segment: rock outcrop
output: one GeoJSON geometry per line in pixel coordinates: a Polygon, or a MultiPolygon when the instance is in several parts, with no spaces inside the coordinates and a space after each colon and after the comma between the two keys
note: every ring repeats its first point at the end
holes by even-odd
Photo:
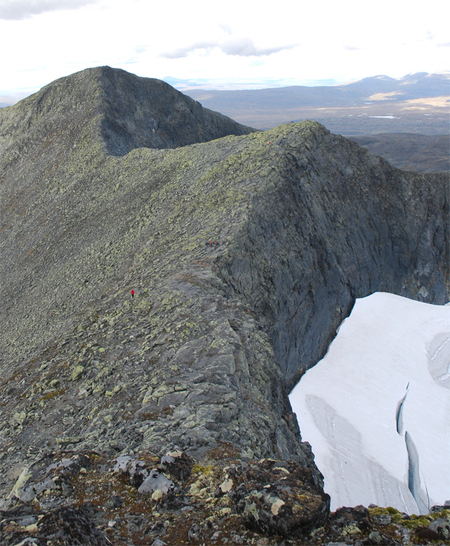
{"type": "Polygon", "coordinates": [[[233,449],[229,446],[215,452],[206,466],[198,464],[183,452],[173,452],[160,459],[142,451],[138,456],[108,458],[95,452],[67,452],[50,454],[30,469],[28,485],[18,494],[29,501],[18,501],[13,509],[0,511],[0,534],[3,546],[16,546],[20,544],[89,545],[127,544],[162,546],[189,544],[221,545],[248,544],[263,546],[314,545],[319,546],[370,545],[397,546],[404,544],[450,544],[450,506],[435,506],[427,516],[409,516],[392,508],[358,506],[342,508],[328,515],[328,498],[314,483],[309,473],[298,463],[267,460],[246,462],[232,457],[233,449]],[[148,475],[156,477],[155,482],[170,481],[171,489],[140,492],[142,481],[148,475]]]}
{"type": "MultiPolygon", "coordinates": [[[[89,70],[55,82],[17,105],[0,111],[0,257],[1,299],[0,314],[1,492],[4,510],[13,510],[16,502],[38,507],[36,497],[22,498],[34,479],[31,470],[59,452],[93,453],[110,458],[148,453],[159,460],[169,451],[183,453],[204,465],[227,445],[248,466],[262,457],[278,460],[289,473],[294,462],[317,490],[300,493],[311,508],[302,533],[323,522],[322,481],[309,446],[301,442],[298,425],[286,395],[302,373],[323,355],[341,320],[349,314],[355,298],[383,289],[438,304],[449,299],[449,183],[447,175],[419,175],[398,170],[349,141],[312,122],[290,124],[259,133],[203,108],[160,82],[145,80],[107,68],[89,70]]],[[[296,527],[266,508],[256,486],[233,500],[248,516],[246,525],[259,531],[296,527]],[[265,513],[256,518],[253,504],[265,513]]],[[[73,501],[55,503],[48,529],[60,516],[54,510],[73,508],[73,501]]],[[[84,526],[89,513],[70,513],[76,528],[84,526]]],[[[277,497],[294,511],[295,499],[277,497]]],[[[250,470],[235,470],[236,479],[250,470]]]]}

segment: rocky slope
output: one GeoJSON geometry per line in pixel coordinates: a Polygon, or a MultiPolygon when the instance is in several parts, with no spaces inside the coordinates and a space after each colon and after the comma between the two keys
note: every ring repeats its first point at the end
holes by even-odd
{"type": "MultiPolygon", "coordinates": [[[[271,525],[238,520],[258,532],[298,538],[323,523],[329,506],[309,446],[303,443],[286,394],[304,372],[323,355],[341,320],[350,312],[354,299],[380,289],[439,304],[449,300],[449,181],[446,175],[421,175],[399,171],[362,148],[312,122],[285,125],[266,132],[256,132],[209,111],[160,82],[140,78],[104,67],[85,71],[57,81],[17,105],[0,111],[1,303],[0,359],[1,449],[0,456],[3,527],[28,510],[37,529],[63,509],[82,510],[73,517],[82,522],[106,502],[103,495],[84,495],[75,494],[52,472],[73,464],[60,461],[88,457],[68,479],[72,488],[91,472],[90,460],[99,458],[98,479],[124,456],[141,461],[148,475],[169,451],[184,454],[192,463],[214,467],[219,483],[233,482],[218,494],[226,497],[213,521],[241,514],[246,505],[257,521],[267,513],[271,525]],[[276,459],[283,475],[298,472],[294,500],[275,487],[263,502],[262,483],[234,498],[242,472],[250,472],[260,457],[276,459]],[[240,471],[217,470],[226,460],[240,471]]],[[[124,513],[145,512],[159,531],[137,540],[121,535],[126,544],[150,544],[165,533],[155,504],[133,506],[136,490],[127,488],[124,513]]],[[[199,497],[168,507],[176,514],[199,510],[199,497]]],[[[141,486],[143,473],[129,487],[141,486]]],[[[178,485],[192,478],[187,470],[178,485]]]]}

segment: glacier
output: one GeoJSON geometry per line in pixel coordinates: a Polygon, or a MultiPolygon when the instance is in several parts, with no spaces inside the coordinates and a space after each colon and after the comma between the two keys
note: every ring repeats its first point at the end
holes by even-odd
{"type": "Polygon", "coordinates": [[[432,506],[444,503],[450,496],[450,305],[432,305],[387,293],[378,292],[356,301],[350,316],[342,323],[324,358],[305,374],[290,394],[290,401],[299,423],[303,440],[311,444],[317,465],[324,476],[325,490],[331,497],[331,510],[344,506],[368,505],[390,506],[407,513],[427,513],[432,506]]]}

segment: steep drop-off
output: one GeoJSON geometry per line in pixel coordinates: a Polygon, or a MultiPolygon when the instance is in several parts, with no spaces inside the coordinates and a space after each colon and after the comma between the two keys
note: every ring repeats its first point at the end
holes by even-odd
{"type": "MultiPolygon", "coordinates": [[[[0,490],[6,499],[20,473],[57,449],[98,452],[110,457],[148,451],[158,455],[177,449],[197,458],[227,446],[243,458],[268,457],[298,461],[319,489],[321,480],[308,446],[303,444],[286,395],[304,371],[322,357],[341,320],[348,315],[355,299],[380,289],[439,304],[449,299],[449,181],[446,175],[420,175],[399,171],[355,144],[312,122],[284,125],[267,132],[255,132],[207,110],[159,82],[140,78],[107,68],[100,67],[59,80],[14,106],[0,111],[0,258],[1,300],[0,363],[1,429],[0,490]]],[[[304,529],[322,523],[327,498],[316,495],[316,516],[305,520],[304,529]]],[[[26,491],[26,471],[10,499],[35,497],[26,491]]]]}
{"type": "Polygon", "coordinates": [[[292,388],[305,370],[316,363],[324,354],[340,323],[349,313],[356,298],[378,291],[386,291],[428,302],[443,304],[449,300],[449,176],[444,174],[426,176],[400,171],[345,139],[331,134],[322,127],[316,126],[307,139],[298,139],[296,128],[284,126],[285,135],[280,134],[281,128],[276,129],[266,156],[272,159],[265,179],[273,182],[273,190],[268,193],[259,193],[254,199],[252,213],[229,253],[218,258],[217,264],[228,285],[251,304],[270,336],[288,388],[292,388]]]}

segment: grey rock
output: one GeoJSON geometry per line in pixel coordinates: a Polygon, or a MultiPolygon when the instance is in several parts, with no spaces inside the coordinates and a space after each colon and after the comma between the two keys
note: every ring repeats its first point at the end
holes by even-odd
{"type": "Polygon", "coordinates": [[[21,522],[19,523],[21,527],[25,527],[33,524],[36,523],[37,519],[35,516],[27,516],[29,517],[25,517],[19,521],[21,522]]]}
{"type": "Polygon", "coordinates": [[[162,474],[155,470],[152,470],[149,475],[144,481],[140,487],[139,486],[138,492],[142,494],[146,493],[149,494],[154,492],[158,490],[161,490],[163,494],[167,494],[168,492],[173,490],[174,486],[173,482],[167,478],[162,474]]]}
{"type": "Polygon", "coordinates": [[[114,496],[109,499],[108,499],[104,505],[104,508],[108,510],[113,510],[111,509],[117,508],[123,505],[124,501],[120,496],[114,496]]]}
{"type": "Polygon", "coordinates": [[[127,474],[129,479],[130,484],[138,488],[145,480],[149,476],[149,472],[144,461],[142,461],[128,455],[123,455],[125,456],[120,456],[115,459],[115,464],[113,468],[113,472],[117,472],[127,474]]]}
{"type": "Polygon", "coordinates": [[[167,546],[167,543],[157,538],[152,542],[152,546],[167,546]]]}
{"type": "Polygon", "coordinates": [[[325,132],[298,155],[296,144],[287,137],[282,143],[291,142],[295,165],[278,174],[280,178],[273,186],[270,200],[260,201],[240,238],[233,241],[233,250],[219,260],[219,272],[237,295],[245,299],[262,322],[272,341],[288,390],[294,386],[305,371],[323,357],[342,320],[348,316],[357,297],[364,297],[376,291],[386,291],[432,303],[442,304],[449,300],[449,265],[448,260],[449,238],[449,174],[426,176],[399,171],[350,142],[325,132]],[[438,230],[447,242],[440,250],[431,241],[438,230]],[[427,214],[428,206],[434,211],[431,217],[427,214]]]}
{"type": "Polygon", "coordinates": [[[390,525],[392,521],[392,517],[388,514],[378,514],[380,515],[375,515],[374,514],[373,519],[378,525],[385,526],[390,525]]]}
{"type": "MultiPolygon", "coordinates": [[[[106,99],[103,103],[101,133],[109,153],[116,155],[124,155],[133,149],[143,147],[160,149],[165,148],[174,148],[212,140],[229,135],[242,135],[251,133],[253,130],[225,116],[202,107],[200,103],[181,93],[162,81],[150,78],[139,78],[121,70],[113,69],[105,66],[80,73],[77,77],[97,78],[106,99]]],[[[64,79],[67,85],[71,80],[64,79]]]]}
{"type": "Polygon", "coordinates": [[[368,537],[372,544],[381,544],[383,540],[383,538],[381,534],[377,531],[372,531],[369,535],[368,537]]]}
{"type": "Polygon", "coordinates": [[[437,518],[430,523],[429,528],[432,531],[436,532],[445,540],[450,539],[450,521],[446,519],[441,518],[437,518]]]}
{"type": "Polygon", "coordinates": [[[123,455],[125,456],[121,456],[117,457],[115,466],[113,467],[113,471],[116,472],[126,472],[129,468],[133,462],[133,458],[132,457],[128,455],[123,455]]]}
{"type": "Polygon", "coordinates": [[[190,540],[194,540],[198,538],[198,535],[200,531],[200,529],[199,525],[195,524],[189,529],[188,534],[188,539],[190,540]]]}

